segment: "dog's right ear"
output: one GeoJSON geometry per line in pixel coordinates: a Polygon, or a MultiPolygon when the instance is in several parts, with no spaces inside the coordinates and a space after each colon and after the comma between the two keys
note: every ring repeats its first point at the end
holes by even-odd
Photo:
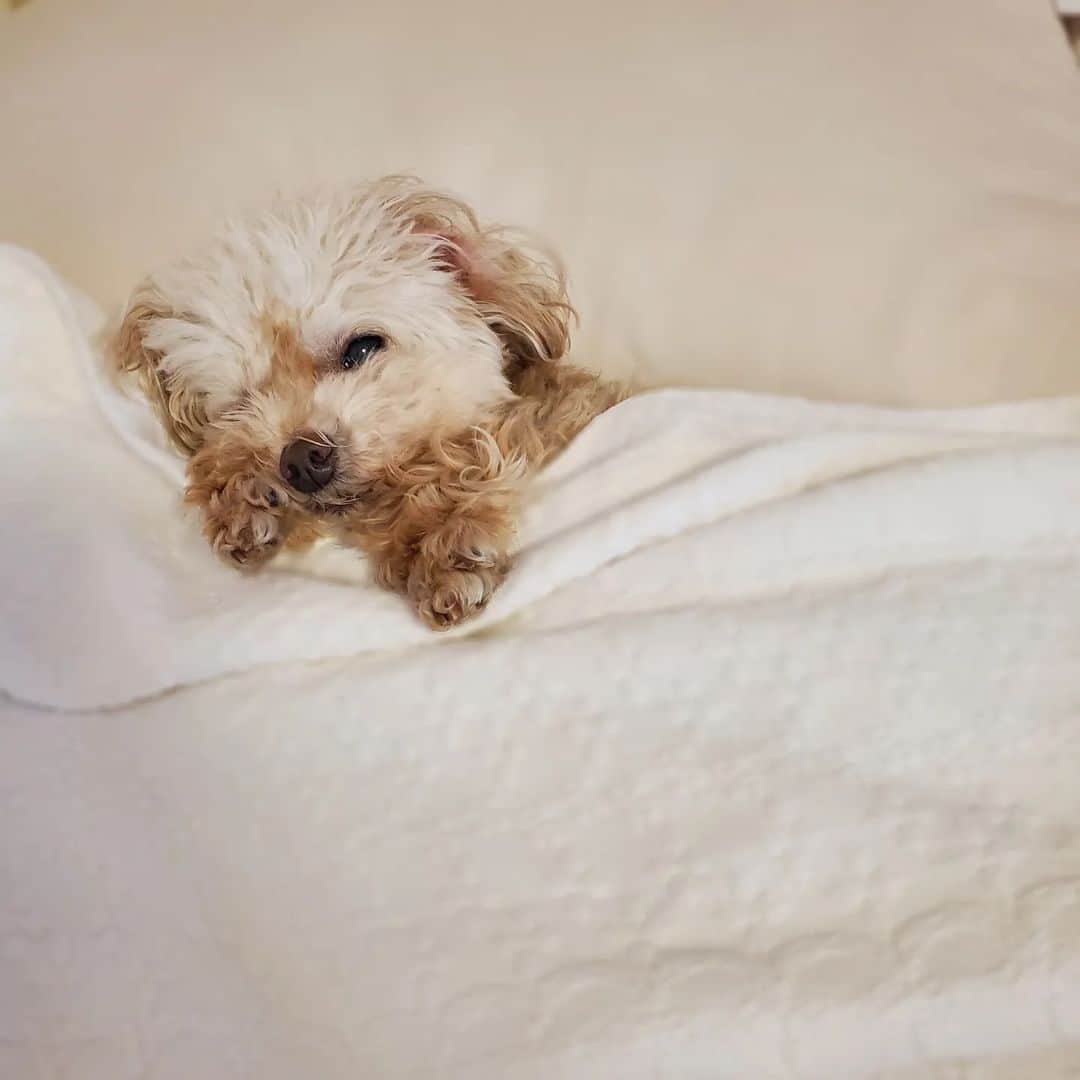
{"type": "Polygon", "coordinates": [[[162,365],[162,351],[153,345],[154,331],[161,321],[179,318],[158,290],[148,281],[142,283],[133,293],[119,329],[112,341],[110,352],[119,370],[136,374],[144,392],[150,400],[174,445],[185,454],[192,454],[200,447],[206,419],[200,398],[186,391],[162,365]]]}

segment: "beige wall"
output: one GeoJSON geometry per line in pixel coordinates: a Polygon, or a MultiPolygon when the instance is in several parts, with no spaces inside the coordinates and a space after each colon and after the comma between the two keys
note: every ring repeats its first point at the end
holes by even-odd
{"type": "Polygon", "coordinates": [[[1080,81],[1050,6],[1025,0],[880,0],[795,0],[549,1],[544,4],[264,0],[245,5],[206,0],[33,0],[0,19],[0,236],[35,249],[99,300],[116,306],[142,270],[196,242],[223,213],[257,203],[274,188],[413,170],[471,197],[485,215],[541,228],[565,251],[584,321],[578,347],[607,368],[658,382],[690,382],[902,403],[947,403],[1080,390],[1080,81]]]}

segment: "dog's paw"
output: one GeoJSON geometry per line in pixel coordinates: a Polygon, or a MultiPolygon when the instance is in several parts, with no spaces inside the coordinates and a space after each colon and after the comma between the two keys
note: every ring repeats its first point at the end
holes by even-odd
{"type": "Polygon", "coordinates": [[[204,531],[214,551],[232,565],[247,570],[255,569],[262,565],[279,550],[283,539],[285,515],[290,499],[282,487],[261,477],[237,476],[227,481],[225,485],[211,494],[206,505],[206,519],[204,531]]]}
{"type": "Polygon", "coordinates": [[[505,576],[505,565],[492,553],[474,549],[455,557],[451,565],[427,562],[419,558],[413,566],[408,585],[408,594],[422,620],[434,630],[446,630],[483,610],[505,576]]]}

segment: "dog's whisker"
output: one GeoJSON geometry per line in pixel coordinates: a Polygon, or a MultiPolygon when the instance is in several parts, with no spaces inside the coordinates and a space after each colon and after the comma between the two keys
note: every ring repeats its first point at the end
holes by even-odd
{"type": "Polygon", "coordinates": [[[302,442],[318,446],[324,446],[331,449],[338,449],[338,445],[323,433],[317,433],[318,437],[314,438],[308,435],[303,434],[296,437],[295,442],[302,442]]]}

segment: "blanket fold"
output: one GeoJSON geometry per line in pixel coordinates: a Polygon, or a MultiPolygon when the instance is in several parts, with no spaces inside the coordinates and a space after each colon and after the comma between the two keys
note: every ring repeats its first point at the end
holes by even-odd
{"type": "MultiPolygon", "coordinates": [[[[599,418],[541,478],[522,531],[516,568],[485,614],[448,636],[519,632],[523,627],[698,601],[721,606],[763,589],[808,588],[872,572],[898,573],[930,560],[1003,559],[1071,547],[1080,531],[1079,468],[1080,403],[1071,400],[933,414],[821,405],[733,393],[668,391],[634,398],[599,418]]],[[[2,545],[10,580],[0,602],[0,687],[19,699],[64,709],[114,705],[191,683],[268,664],[440,645],[401,602],[370,584],[360,556],[327,547],[248,579],[214,560],[178,500],[183,463],[166,449],[148,405],[124,396],[106,377],[88,336],[95,314],[30,255],[8,247],[0,256],[0,437],[6,492],[2,545]]]]}

